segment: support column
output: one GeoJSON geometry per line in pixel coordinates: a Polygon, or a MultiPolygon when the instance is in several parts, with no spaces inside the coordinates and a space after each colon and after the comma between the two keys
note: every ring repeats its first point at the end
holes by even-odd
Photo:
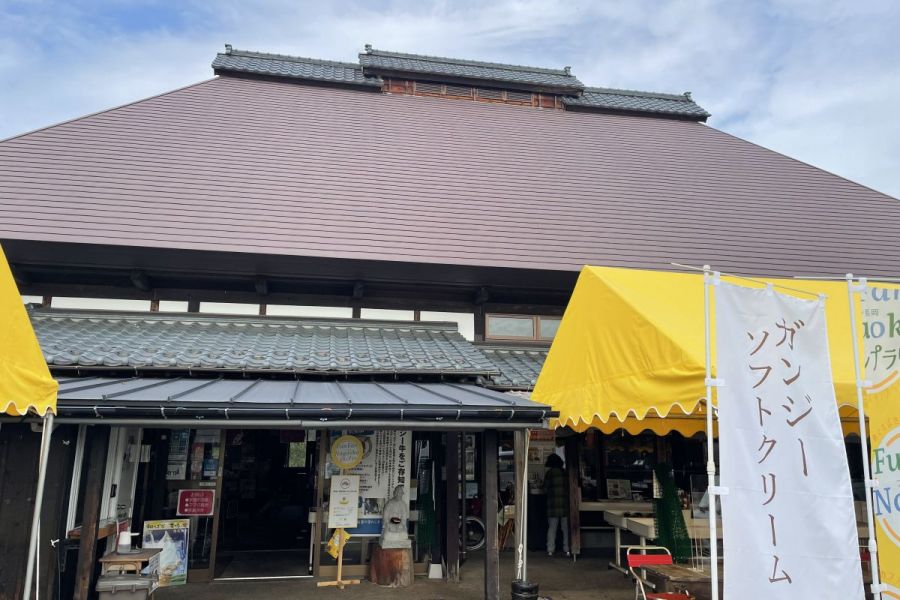
{"type": "Polygon", "coordinates": [[[483,433],[482,471],[483,501],[486,543],[485,550],[485,600],[500,600],[500,582],[498,524],[498,435],[496,430],[487,429],[483,433]]]}
{"type": "Polygon", "coordinates": [[[529,433],[527,429],[514,431],[515,492],[515,571],[517,580],[527,581],[527,515],[528,487],[528,466],[527,457],[528,437],[529,433]]]}
{"type": "Polygon", "coordinates": [[[74,600],[88,600],[91,596],[92,579],[95,567],[99,520],[106,464],[106,458],[110,427],[95,424],[87,429],[87,440],[88,448],[85,455],[85,463],[88,470],[85,484],[84,503],[78,559],[76,568],[74,600]]]}
{"type": "Polygon", "coordinates": [[[447,432],[445,447],[445,516],[445,539],[447,574],[447,580],[453,582],[459,582],[459,554],[460,538],[459,515],[459,432],[447,432]]]}
{"type": "Polygon", "coordinates": [[[580,554],[581,546],[580,511],[581,492],[579,476],[580,466],[579,444],[581,436],[570,436],[565,439],[565,450],[566,470],[568,477],[569,499],[569,509],[570,549],[574,558],[580,554]]]}
{"type": "Polygon", "coordinates": [[[24,595],[25,600],[30,600],[32,593],[32,584],[36,567],[35,559],[40,541],[40,519],[42,508],[47,467],[49,456],[51,438],[54,426],[54,416],[52,412],[48,412],[44,418],[39,459],[37,485],[27,559],[24,595]]]}

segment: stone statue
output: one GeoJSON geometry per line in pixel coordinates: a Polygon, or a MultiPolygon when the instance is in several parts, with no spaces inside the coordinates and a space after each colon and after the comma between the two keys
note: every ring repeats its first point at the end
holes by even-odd
{"type": "Polygon", "coordinates": [[[381,548],[410,548],[411,544],[408,534],[408,522],[409,512],[407,503],[404,497],[404,485],[397,485],[394,490],[392,498],[384,505],[382,521],[382,531],[380,541],[381,548]]]}

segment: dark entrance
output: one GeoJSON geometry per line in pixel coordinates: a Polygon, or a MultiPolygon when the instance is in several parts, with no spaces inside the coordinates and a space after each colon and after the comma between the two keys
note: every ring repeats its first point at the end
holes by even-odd
{"type": "Polygon", "coordinates": [[[227,430],[225,445],[219,534],[215,578],[220,579],[309,576],[311,527],[309,520],[310,508],[315,505],[315,443],[308,432],[300,430],[248,430],[227,430]]]}

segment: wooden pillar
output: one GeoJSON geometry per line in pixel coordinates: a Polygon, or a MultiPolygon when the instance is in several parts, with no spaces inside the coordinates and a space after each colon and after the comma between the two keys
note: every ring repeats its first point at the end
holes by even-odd
{"type": "Polygon", "coordinates": [[[488,429],[482,435],[483,440],[482,465],[483,505],[486,543],[485,550],[485,600],[500,600],[500,582],[498,524],[498,435],[496,430],[488,429]]]}
{"type": "Polygon", "coordinates": [[[580,526],[580,508],[581,494],[579,472],[580,474],[580,461],[579,451],[581,436],[570,436],[565,439],[565,449],[566,469],[568,477],[569,499],[569,511],[570,549],[573,555],[577,556],[581,551],[580,526]]]}
{"type": "Polygon", "coordinates": [[[99,519],[106,466],[106,459],[110,428],[106,426],[96,425],[88,427],[84,463],[88,469],[85,484],[83,515],[77,565],[76,565],[74,600],[88,600],[93,594],[92,586],[95,569],[99,519]]]}
{"type": "Polygon", "coordinates": [[[323,429],[317,433],[317,458],[318,458],[315,495],[316,499],[316,520],[311,533],[313,540],[313,574],[318,577],[321,561],[321,545],[322,531],[327,515],[323,512],[326,466],[327,456],[330,450],[330,441],[329,430],[323,429]]]}
{"type": "Polygon", "coordinates": [[[515,496],[515,579],[527,580],[527,509],[528,493],[527,470],[527,453],[526,449],[529,433],[527,429],[514,431],[515,496]]]}
{"type": "Polygon", "coordinates": [[[444,451],[446,484],[445,485],[445,533],[444,537],[446,551],[447,581],[459,582],[460,535],[459,520],[459,432],[447,432],[444,451]]]}

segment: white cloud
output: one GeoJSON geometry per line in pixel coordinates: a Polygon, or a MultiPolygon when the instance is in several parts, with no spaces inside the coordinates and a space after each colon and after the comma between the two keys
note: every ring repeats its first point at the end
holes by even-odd
{"type": "Polygon", "coordinates": [[[225,41],[239,48],[353,61],[365,42],[387,49],[546,66],[569,66],[587,84],[676,92],[688,91],[713,114],[710,124],[899,197],[900,176],[892,163],[900,153],[900,121],[894,117],[894,98],[900,96],[900,49],[893,34],[900,22],[900,4],[885,0],[851,3],[838,0],[773,0],[749,3],[714,0],[659,2],[648,0],[620,2],[501,0],[492,3],[400,0],[377,5],[369,2],[298,2],[294,0],[223,0],[213,3],[199,1],[175,3],[12,2],[0,10],[0,138],[186,85],[212,76],[209,63],[225,41]]]}

